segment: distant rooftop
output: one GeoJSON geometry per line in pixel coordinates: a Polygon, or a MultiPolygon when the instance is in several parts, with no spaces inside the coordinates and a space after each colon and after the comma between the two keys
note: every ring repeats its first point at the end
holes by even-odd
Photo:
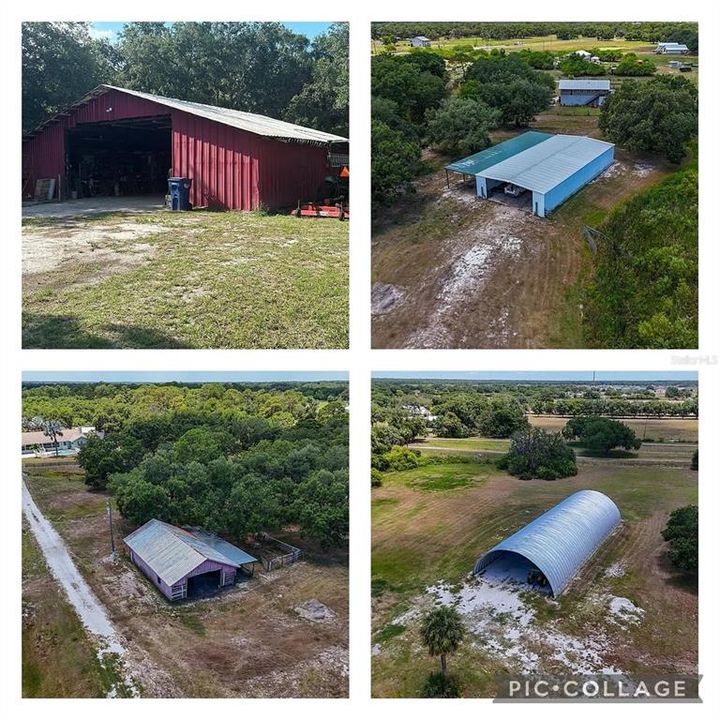
{"type": "Polygon", "coordinates": [[[583,79],[559,79],[559,89],[562,90],[582,89],[595,90],[610,90],[610,79],[583,79]]]}

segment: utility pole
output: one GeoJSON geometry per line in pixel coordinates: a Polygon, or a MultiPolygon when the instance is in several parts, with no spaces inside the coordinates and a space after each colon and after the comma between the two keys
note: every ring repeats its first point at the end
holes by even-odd
{"type": "Polygon", "coordinates": [[[109,526],[110,537],[112,558],[115,559],[116,554],[114,537],[112,519],[112,510],[111,501],[109,498],[107,501],[107,514],[109,526]]]}

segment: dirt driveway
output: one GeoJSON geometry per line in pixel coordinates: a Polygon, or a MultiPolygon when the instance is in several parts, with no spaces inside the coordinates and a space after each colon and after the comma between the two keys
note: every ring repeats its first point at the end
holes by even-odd
{"type": "Polygon", "coordinates": [[[584,268],[591,264],[591,255],[581,232],[586,221],[595,224],[610,208],[659,179],[662,173],[654,167],[621,156],[607,172],[568,201],[549,218],[538,218],[519,208],[478,199],[472,185],[446,184],[444,170],[418,180],[415,194],[404,198],[394,207],[382,212],[373,232],[373,348],[530,348],[582,346],[568,329],[581,326],[582,306],[568,299],[568,293],[577,283],[584,268]]]}
{"type": "Polygon", "coordinates": [[[22,218],[39,218],[52,217],[65,218],[81,216],[87,216],[117,212],[134,213],[155,212],[163,207],[164,200],[162,196],[139,196],[135,197],[104,197],[88,198],[61,202],[41,203],[27,203],[22,205],[22,218]]]}

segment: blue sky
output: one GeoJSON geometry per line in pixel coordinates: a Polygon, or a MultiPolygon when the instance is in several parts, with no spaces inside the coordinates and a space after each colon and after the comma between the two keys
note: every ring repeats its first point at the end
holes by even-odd
{"type": "MultiPolygon", "coordinates": [[[[420,379],[454,379],[503,380],[516,381],[520,380],[549,381],[592,381],[593,371],[525,372],[455,372],[429,371],[423,372],[401,371],[390,371],[388,372],[373,372],[372,378],[420,379]]],[[[654,372],[597,372],[596,381],[652,381],[669,380],[678,381],[682,380],[692,381],[697,379],[697,373],[693,372],[666,371],[654,372]]]]}
{"type": "Polygon", "coordinates": [[[145,383],[179,382],[188,383],[221,382],[277,382],[288,381],[311,382],[327,380],[336,381],[347,381],[349,375],[345,372],[320,371],[316,372],[242,372],[228,371],[206,372],[167,372],[163,371],[145,372],[101,371],[32,371],[23,373],[23,382],[99,382],[120,383],[124,382],[145,383]]]}
{"type": "MultiPolygon", "coordinates": [[[[116,41],[119,34],[126,22],[91,22],[91,35],[97,38],[104,38],[112,42],[116,41]]],[[[328,22],[283,22],[282,24],[297,33],[306,35],[311,40],[328,29],[332,23],[328,22]]]]}

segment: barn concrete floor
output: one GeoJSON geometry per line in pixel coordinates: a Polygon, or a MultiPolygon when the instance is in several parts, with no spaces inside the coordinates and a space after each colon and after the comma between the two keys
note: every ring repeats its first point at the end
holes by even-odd
{"type": "Polygon", "coordinates": [[[159,195],[146,195],[144,196],[116,197],[102,197],[88,198],[58,202],[39,203],[33,202],[23,203],[22,212],[22,218],[31,218],[89,216],[99,214],[120,212],[137,213],[154,212],[164,207],[164,197],[159,195]]]}

